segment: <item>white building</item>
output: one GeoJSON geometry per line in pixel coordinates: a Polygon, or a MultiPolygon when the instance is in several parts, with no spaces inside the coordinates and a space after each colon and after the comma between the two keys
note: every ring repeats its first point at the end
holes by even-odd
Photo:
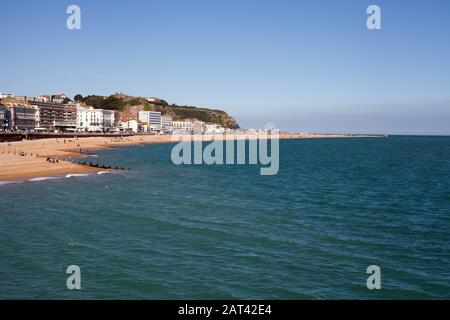
{"type": "Polygon", "coordinates": [[[192,132],[196,134],[201,134],[205,131],[204,130],[205,123],[199,120],[195,119],[194,119],[192,123],[192,132]]]}
{"type": "Polygon", "coordinates": [[[4,119],[7,111],[9,115],[8,124],[8,129],[17,130],[30,130],[34,129],[39,126],[40,116],[38,107],[23,103],[9,103],[4,105],[2,109],[4,112],[4,119]]]}
{"type": "Polygon", "coordinates": [[[161,117],[162,129],[163,131],[172,132],[173,130],[173,120],[172,116],[165,115],[161,117]]]}
{"type": "Polygon", "coordinates": [[[225,131],[225,129],[221,126],[217,124],[207,124],[205,125],[204,126],[204,133],[207,134],[223,134],[225,131]]]}
{"type": "Polygon", "coordinates": [[[7,98],[14,98],[14,94],[8,93],[0,93],[0,99],[7,98]]]}
{"type": "Polygon", "coordinates": [[[7,129],[9,121],[8,112],[8,110],[4,106],[0,104],[0,131],[3,131],[7,129]]]}
{"type": "Polygon", "coordinates": [[[51,101],[51,97],[48,95],[42,95],[37,97],[36,96],[35,101],[45,102],[49,102],[51,101]]]}
{"type": "Polygon", "coordinates": [[[149,129],[155,131],[160,131],[162,128],[162,117],[161,112],[155,111],[139,111],[138,117],[141,122],[148,125],[149,129]]]}
{"type": "Polygon", "coordinates": [[[57,94],[53,96],[52,97],[52,101],[58,103],[63,103],[66,98],[69,98],[63,93],[59,94],[57,94]]]}
{"type": "Polygon", "coordinates": [[[176,130],[183,130],[190,131],[192,128],[192,121],[190,120],[184,120],[182,121],[173,121],[173,128],[176,130]]]}
{"type": "Polygon", "coordinates": [[[144,123],[148,124],[149,119],[148,112],[150,111],[139,111],[138,114],[138,120],[144,123]]]}
{"type": "Polygon", "coordinates": [[[111,110],[95,109],[92,107],[83,107],[79,105],[77,107],[77,128],[79,131],[100,132],[98,131],[104,132],[114,127],[115,119],[115,112],[111,110]]]}
{"type": "Polygon", "coordinates": [[[130,121],[122,122],[120,124],[121,128],[125,129],[126,131],[130,131],[134,133],[137,133],[139,128],[139,125],[137,120],[128,120],[130,121]]]}

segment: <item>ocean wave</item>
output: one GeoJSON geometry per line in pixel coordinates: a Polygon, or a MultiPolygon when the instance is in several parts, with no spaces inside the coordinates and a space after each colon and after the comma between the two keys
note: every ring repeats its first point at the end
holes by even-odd
{"type": "Polygon", "coordinates": [[[98,155],[85,155],[81,156],[76,158],[87,158],[98,157],[98,155]]]}
{"type": "Polygon", "coordinates": [[[37,182],[41,181],[50,180],[58,179],[58,177],[36,177],[38,178],[34,178],[27,180],[30,182],[37,182]]]}
{"type": "Polygon", "coordinates": [[[100,175],[110,173],[110,171],[100,171],[96,174],[100,175]]]}
{"type": "Polygon", "coordinates": [[[17,181],[0,181],[0,186],[4,185],[13,184],[18,184],[23,182],[17,181]]]}
{"type": "Polygon", "coordinates": [[[66,178],[79,177],[91,176],[89,175],[91,174],[68,174],[64,177],[66,178]]]}

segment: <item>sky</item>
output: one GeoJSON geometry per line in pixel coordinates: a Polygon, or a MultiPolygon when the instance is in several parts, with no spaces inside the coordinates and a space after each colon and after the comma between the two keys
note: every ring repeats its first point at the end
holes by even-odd
{"type": "Polygon", "coordinates": [[[2,0],[0,4],[0,34],[2,41],[0,53],[0,91],[30,96],[63,92],[69,96],[94,94],[109,95],[118,91],[137,96],[161,97],[171,103],[223,109],[236,118],[241,127],[259,128],[270,122],[285,131],[335,133],[440,134],[450,134],[450,1],[446,0],[271,0],[131,0],[125,1],[103,0],[42,0],[38,1],[2,0]],[[70,30],[66,27],[67,7],[73,3],[81,8],[81,30],[70,30]],[[368,5],[377,4],[381,10],[381,30],[369,30],[366,25],[368,5]]]}

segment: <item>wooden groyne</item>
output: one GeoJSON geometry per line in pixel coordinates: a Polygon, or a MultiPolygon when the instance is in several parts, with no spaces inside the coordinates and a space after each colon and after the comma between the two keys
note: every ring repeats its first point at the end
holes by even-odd
{"type": "Polygon", "coordinates": [[[132,170],[129,168],[121,167],[117,166],[107,165],[98,163],[94,163],[85,161],[73,161],[71,162],[77,163],[81,165],[87,166],[100,169],[111,170],[118,170],[125,171],[132,170]]]}

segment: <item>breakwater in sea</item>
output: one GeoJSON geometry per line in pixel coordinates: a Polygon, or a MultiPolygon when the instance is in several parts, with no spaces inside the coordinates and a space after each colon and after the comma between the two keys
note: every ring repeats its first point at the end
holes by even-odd
{"type": "Polygon", "coordinates": [[[117,166],[111,165],[107,165],[99,163],[96,163],[84,161],[71,161],[74,163],[78,163],[78,164],[95,168],[110,170],[108,169],[115,170],[121,170],[123,171],[128,170],[132,170],[129,168],[122,167],[115,165],[117,166]]]}

